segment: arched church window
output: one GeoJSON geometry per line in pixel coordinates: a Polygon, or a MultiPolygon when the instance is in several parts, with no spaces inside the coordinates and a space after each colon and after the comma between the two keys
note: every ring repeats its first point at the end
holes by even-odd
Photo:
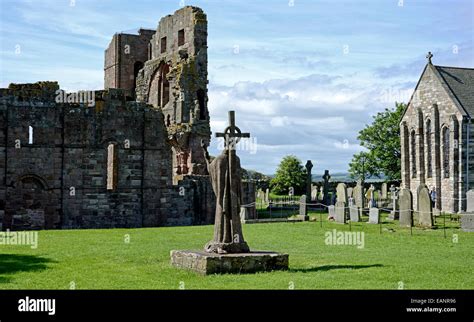
{"type": "Polygon", "coordinates": [[[426,123],[426,136],[425,134],[426,140],[426,147],[427,173],[427,177],[430,178],[432,177],[432,169],[433,171],[432,162],[432,147],[431,128],[431,121],[429,118],[426,123]]]}
{"type": "Polygon", "coordinates": [[[416,162],[417,158],[416,149],[416,134],[414,130],[411,133],[410,137],[411,153],[411,167],[412,177],[415,178],[416,178],[417,174],[417,166],[416,162]]]}
{"type": "Polygon", "coordinates": [[[449,162],[450,150],[449,152],[450,146],[450,134],[449,129],[448,127],[444,127],[442,131],[442,143],[443,141],[442,147],[443,167],[444,178],[449,178],[450,176],[449,162]]]}

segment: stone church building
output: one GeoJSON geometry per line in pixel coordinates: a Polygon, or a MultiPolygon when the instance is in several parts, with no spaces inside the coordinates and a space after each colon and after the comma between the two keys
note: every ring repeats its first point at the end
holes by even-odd
{"type": "Polygon", "coordinates": [[[0,89],[0,224],[3,229],[35,229],[137,227],[176,225],[208,224],[213,222],[215,200],[205,164],[201,141],[209,141],[211,136],[207,100],[207,17],[201,9],[187,6],[161,19],[156,30],[139,29],[138,34],[115,33],[105,53],[105,89],[91,92],[89,100],[82,99],[87,93],[65,93],[60,91],[57,82],[40,82],[32,84],[10,84],[8,88],[0,89]]]}
{"type": "Polygon", "coordinates": [[[471,188],[474,181],[474,125],[472,119],[474,115],[474,69],[433,65],[431,52],[427,56],[428,62],[423,71],[411,99],[408,104],[400,123],[401,145],[402,187],[409,189],[413,196],[413,208],[417,210],[417,191],[420,186],[425,185],[431,190],[436,189],[436,197],[435,208],[445,212],[454,213],[466,211],[466,192],[471,188]]]}

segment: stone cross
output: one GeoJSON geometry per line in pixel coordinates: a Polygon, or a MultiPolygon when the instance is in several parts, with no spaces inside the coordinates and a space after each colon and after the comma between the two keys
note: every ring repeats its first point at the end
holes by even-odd
{"type": "Polygon", "coordinates": [[[390,215],[390,219],[395,219],[398,217],[397,214],[397,209],[396,204],[398,197],[398,189],[392,184],[390,188],[391,196],[391,197],[393,204],[392,206],[393,208],[390,215]]]}
{"type": "MultiPolygon", "coordinates": [[[[207,164],[213,189],[216,196],[216,206],[214,230],[214,238],[205,245],[205,251],[209,253],[248,253],[250,250],[243,237],[242,228],[240,218],[240,203],[242,196],[242,185],[241,178],[242,170],[240,166],[240,161],[235,152],[236,145],[242,137],[250,137],[250,133],[241,133],[240,129],[235,126],[235,115],[234,111],[229,111],[229,125],[223,133],[216,133],[216,137],[221,137],[225,138],[225,150],[211,162],[207,150],[204,151],[206,156],[207,164]]],[[[205,149],[205,143],[201,144],[205,149]]]]}
{"type": "Polygon", "coordinates": [[[223,133],[216,133],[216,137],[223,137],[225,140],[225,148],[232,151],[235,153],[235,149],[237,144],[240,140],[242,138],[248,138],[250,137],[250,133],[241,133],[240,129],[239,128],[235,126],[235,111],[229,111],[228,115],[229,117],[229,126],[225,129],[223,133]]]}
{"type": "Polygon", "coordinates": [[[313,167],[311,160],[308,160],[305,166],[307,171],[306,190],[306,200],[309,201],[311,200],[312,188],[311,186],[312,182],[312,176],[311,171],[313,167]]]}
{"type": "Polygon", "coordinates": [[[434,55],[430,52],[428,52],[428,54],[426,56],[427,59],[429,64],[433,63],[432,62],[432,60],[431,60],[433,56],[434,55]]]}
{"type": "Polygon", "coordinates": [[[324,193],[324,203],[328,206],[330,202],[329,197],[329,180],[331,177],[329,174],[329,170],[325,170],[325,172],[322,178],[323,178],[324,182],[323,195],[324,193]]]}

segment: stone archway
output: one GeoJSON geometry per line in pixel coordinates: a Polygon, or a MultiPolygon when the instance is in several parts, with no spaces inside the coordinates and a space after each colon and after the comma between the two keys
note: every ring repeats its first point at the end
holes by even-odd
{"type": "Polygon", "coordinates": [[[56,224],[55,214],[57,206],[52,204],[52,195],[45,180],[38,176],[34,175],[26,175],[21,177],[15,182],[13,186],[8,188],[7,195],[5,217],[5,227],[14,230],[49,229],[55,228],[56,224]]]}

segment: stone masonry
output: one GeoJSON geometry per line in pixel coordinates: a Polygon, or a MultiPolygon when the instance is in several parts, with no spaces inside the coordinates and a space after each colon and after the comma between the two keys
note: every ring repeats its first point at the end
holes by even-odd
{"type": "Polygon", "coordinates": [[[209,115],[207,109],[207,19],[201,8],[185,7],[161,20],[156,31],[140,29],[138,35],[115,34],[105,54],[105,90],[92,92],[93,104],[81,101],[58,101],[58,82],[40,82],[32,84],[11,84],[7,89],[0,89],[0,224],[5,229],[100,228],[211,224],[214,219],[215,200],[200,144],[201,140],[210,140],[209,115]]]}

